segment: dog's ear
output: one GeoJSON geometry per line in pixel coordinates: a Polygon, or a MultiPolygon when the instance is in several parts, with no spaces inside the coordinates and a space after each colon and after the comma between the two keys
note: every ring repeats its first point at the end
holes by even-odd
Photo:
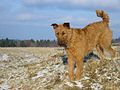
{"type": "Polygon", "coordinates": [[[70,28],[70,23],[67,22],[62,25],[65,26],[63,27],[70,28]]]}
{"type": "Polygon", "coordinates": [[[53,26],[53,27],[55,30],[58,26],[58,24],[54,23],[50,25],[53,26]]]}

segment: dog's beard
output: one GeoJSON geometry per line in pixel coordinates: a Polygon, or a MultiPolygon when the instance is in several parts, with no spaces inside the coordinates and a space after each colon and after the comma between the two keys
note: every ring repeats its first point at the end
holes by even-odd
{"type": "Polygon", "coordinates": [[[66,41],[64,40],[60,41],[62,40],[58,40],[58,45],[62,47],[66,47],[67,45],[66,41]]]}

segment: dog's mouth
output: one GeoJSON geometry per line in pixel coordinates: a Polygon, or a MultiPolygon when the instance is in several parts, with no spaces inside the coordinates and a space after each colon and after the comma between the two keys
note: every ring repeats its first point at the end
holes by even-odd
{"type": "Polygon", "coordinates": [[[58,41],[58,45],[62,47],[66,47],[66,43],[64,42],[62,42],[58,41]]]}

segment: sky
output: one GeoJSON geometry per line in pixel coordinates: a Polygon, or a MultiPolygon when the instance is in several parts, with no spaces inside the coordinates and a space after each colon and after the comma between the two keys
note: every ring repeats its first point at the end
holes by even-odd
{"type": "Polygon", "coordinates": [[[53,23],[59,23],[70,22],[72,28],[73,27],[78,28],[82,28],[89,24],[90,23],[101,20],[101,18],[97,17],[95,11],[97,9],[101,9],[105,11],[109,14],[110,18],[110,27],[113,32],[113,38],[117,38],[120,37],[120,0],[0,0],[0,39],[2,38],[19,39],[21,40],[26,39],[34,39],[38,40],[43,39],[52,39],[50,40],[56,39],[54,33],[54,31],[50,25],[53,23]]]}

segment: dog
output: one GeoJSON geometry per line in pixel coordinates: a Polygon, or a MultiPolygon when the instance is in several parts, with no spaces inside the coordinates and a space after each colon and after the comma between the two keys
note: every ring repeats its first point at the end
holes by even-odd
{"type": "Polygon", "coordinates": [[[111,46],[112,36],[112,32],[109,27],[109,17],[107,13],[102,10],[96,10],[96,12],[97,16],[102,18],[102,21],[95,22],[88,25],[81,29],[82,28],[71,28],[69,23],[68,22],[61,24],[55,24],[57,23],[52,24],[53,28],[55,32],[55,34],[57,38],[58,44],[63,47],[65,47],[66,52],[68,56],[69,76],[71,81],[72,80],[79,80],[83,72],[83,61],[84,57],[87,53],[91,51],[95,48],[99,54],[102,61],[104,58],[104,50],[106,50],[110,53],[113,58],[115,57],[115,51],[111,46]],[[74,76],[74,74],[74,64],[76,64],[76,71],[74,76]]]}

